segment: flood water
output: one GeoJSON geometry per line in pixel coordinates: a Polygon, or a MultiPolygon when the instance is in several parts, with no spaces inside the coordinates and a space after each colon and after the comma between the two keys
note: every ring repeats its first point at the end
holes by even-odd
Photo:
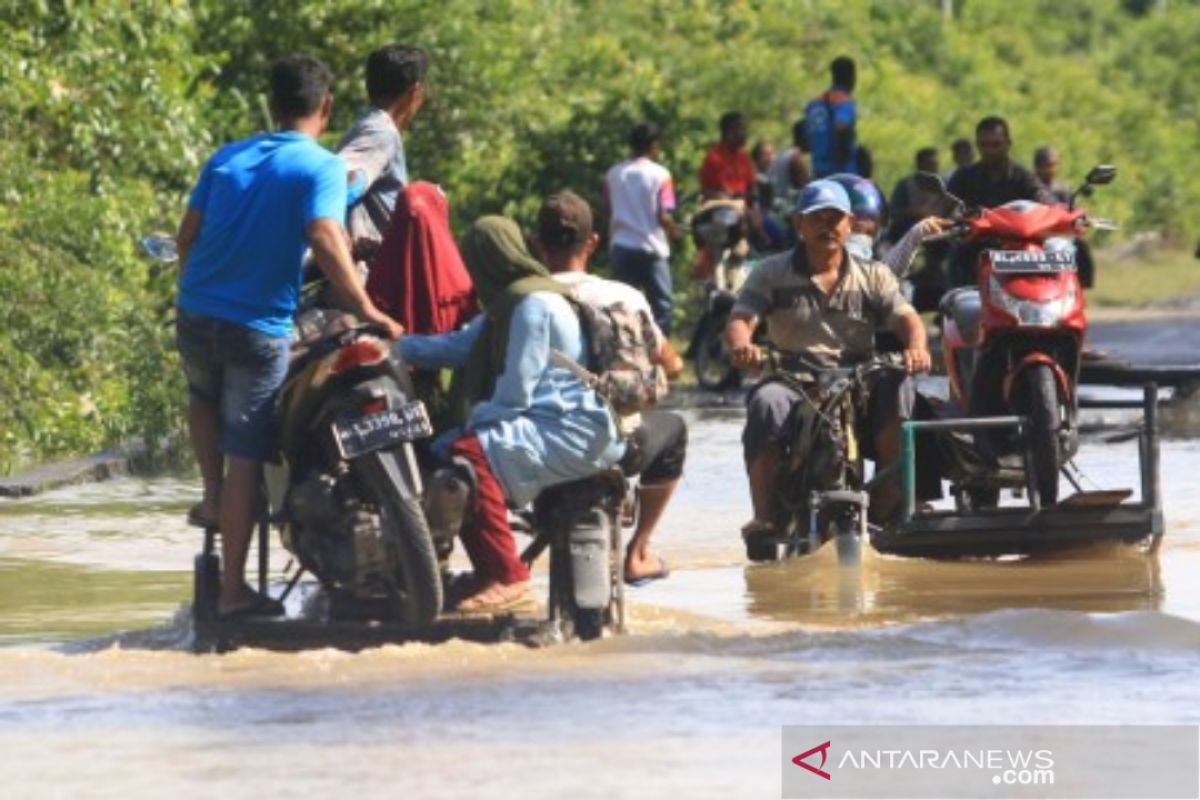
{"type": "MultiPolygon", "coordinates": [[[[750,513],[738,445],[742,414],[735,409],[688,411],[692,445],[685,479],[655,542],[672,567],[670,579],[630,592],[631,636],[534,650],[516,644],[391,645],[354,654],[324,649],[291,655],[249,650],[222,656],[192,656],[184,609],[198,534],[182,521],[197,488],[189,479],[125,480],[68,489],[30,500],[0,502],[0,766],[5,796],[297,796],[329,791],[360,797],[682,798],[779,797],[780,725],[822,723],[1200,723],[1200,481],[1200,440],[1164,440],[1162,466],[1167,533],[1158,559],[1118,547],[1021,562],[937,563],[869,555],[850,604],[829,553],[776,565],[747,567],[737,532],[750,513]]],[[[1094,483],[1106,488],[1138,485],[1136,446],[1087,441],[1078,463],[1094,483]]]]}

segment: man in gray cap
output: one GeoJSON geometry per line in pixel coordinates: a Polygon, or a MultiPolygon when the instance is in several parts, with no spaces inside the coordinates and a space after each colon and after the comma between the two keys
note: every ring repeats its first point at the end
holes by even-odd
{"type": "MultiPolygon", "coordinates": [[[[929,371],[930,361],[923,324],[913,307],[903,298],[893,272],[883,263],[851,257],[845,246],[852,228],[851,202],[844,188],[832,180],[810,182],[799,197],[792,221],[801,240],[793,250],[763,259],[751,272],[736,301],[725,333],[732,363],[739,368],[757,367],[763,361],[760,348],[753,343],[753,334],[761,319],[768,322],[767,337],[774,348],[805,363],[832,368],[861,362],[873,355],[875,329],[886,326],[895,331],[903,344],[904,363],[910,374],[929,371]]],[[[781,382],[767,380],[750,393],[743,444],[755,518],[742,529],[750,551],[754,538],[774,535],[772,507],[782,439],[789,433],[785,424],[800,394],[781,382]]],[[[910,416],[916,396],[911,382],[906,376],[883,374],[871,392],[867,433],[863,437],[864,451],[885,466],[899,457],[899,421],[910,416]]],[[[882,488],[871,501],[872,516],[885,519],[898,504],[898,489],[894,484],[882,488]]]]}

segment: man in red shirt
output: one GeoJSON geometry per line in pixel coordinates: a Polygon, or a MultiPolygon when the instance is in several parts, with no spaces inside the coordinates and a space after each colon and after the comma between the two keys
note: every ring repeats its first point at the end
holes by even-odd
{"type": "Polygon", "coordinates": [[[725,198],[741,198],[752,204],[756,175],[755,167],[745,147],[748,137],[747,125],[744,116],[738,112],[728,112],[722,116],[719,123],[720,141],[709,150],[700,169],[700,185],[704,199],[725,198]]]}

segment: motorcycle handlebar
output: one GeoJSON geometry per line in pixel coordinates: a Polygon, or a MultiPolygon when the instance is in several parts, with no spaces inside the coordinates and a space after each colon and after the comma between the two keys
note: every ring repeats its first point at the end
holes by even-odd
{"type": "Polygon", "coordinates": [[[924,238],[922,243],[939,242],[959,238],[970,230],[970,226],[965,223],[959,222],[940,232],[924,238]]]}

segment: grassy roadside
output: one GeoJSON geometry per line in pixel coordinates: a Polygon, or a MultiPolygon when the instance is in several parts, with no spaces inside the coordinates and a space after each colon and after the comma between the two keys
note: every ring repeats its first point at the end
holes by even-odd
{"type": "MultiPolygon", "coordinates": [[[[1116,261],[1106,258],[1102,251],[1097,257],[1097,273],[1095,286],[1086,292],[1089,306],[1108,308],[1123,308],[1168,307],[1179,304],[1187,298],[1200,298],[1200,262],[1188,251],[1171,249],[1158,251],[1144,257],[1116,261]]],[[[1195,305],[1200,308],[1200,299],[1195,305]]]]}

